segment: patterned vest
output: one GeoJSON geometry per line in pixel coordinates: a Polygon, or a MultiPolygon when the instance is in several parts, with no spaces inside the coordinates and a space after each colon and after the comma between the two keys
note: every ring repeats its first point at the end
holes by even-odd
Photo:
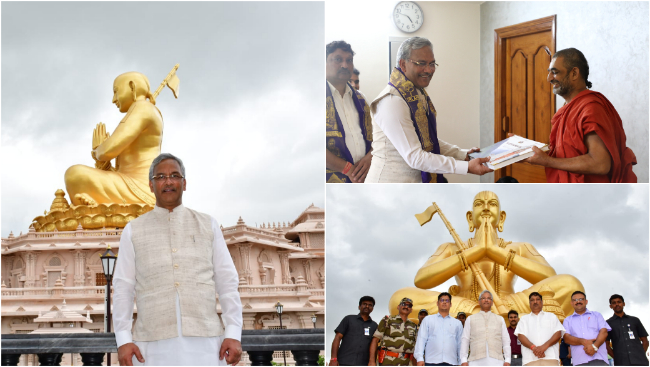
{"type": "Polygon", "coordinates": [[[501,335],[502,329],[501,323],[503,319],[499,316],[491,312],[480,312],[477,314],[470,316],[471,320],[470,345],[471,352],[468,360],[469,362],[487,357],[486,348],[486,342],[487,340],[489,351],[489,357],[495,359],[503,361],[503,348],[501,335]]]}
{"type": "Polygon", "coordinates": [[[172,212],[157,206],[151,211],[131,221],[132,239],[135,255],[137,320],[134,327],[133,336],[134,341],[153,341],[177,337],[176,296],[180,301],[181,326],[183,336],[211,337],[222,335],[223,331],[217,312],[213,260],[213,238],[212,221],[211,216],[185,208],[181,205],[172,212]]]}

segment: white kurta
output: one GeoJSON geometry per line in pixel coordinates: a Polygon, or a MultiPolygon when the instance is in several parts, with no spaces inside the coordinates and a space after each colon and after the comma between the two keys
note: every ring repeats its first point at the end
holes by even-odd
{"type": "MultiPolygon", "coordinates": [[[[561,336],[565,334],[565,329],[555,314],[541,311],[536,315],[532,313],[522,316],[514,332],[515,336],[524,335],[534,346],[539,346],[547,342],[557,331],[561,331],[561,336]]],[[[555,343],[544,352],[545,357],[541,359],[547,359],[559,361],[559,344],[555,343]]],[[[527,348],[522,345],[522,365],[539,360],[534,354],[531,349],[527,348]]]]}
{"type": "MultiPolygon", "coordinates": [[[[188,337],[182,335],[181,329],[180,303],[177,294],[176,299],[176,309],[178,337],[148,342],[134,342],[139,348],[145,360],[145,365],[226,365],[225,359],[219,361],[219,353],[222,340],[226,338],[241,340],[242,321],[242,306],[238,291],[238,277],[234,266],[225,266],[225,262],[233,262],[218,224],[216,220],[212,217],[212,229],[214,233],[213,250],[213,256],[215,291],[219,296],[219,300],[222,310],[222,320],[225,327],[225,333],[220,337],[188,337]]],[[[131,227],[128,223],[122,233],[120,241],[119,258],[114,275],[113,317],[117,346],[132,342],[132,330],[136,279],[135,262],[135,254],[131,237],[131,227]]],[[[142,365],[137,360],[134,355],[133,360],[133,365],[142,365]]]]}
{"type": "Polygon", "coordinates": [[[345,143],[354,161],[350,163],[355,164],[366,155],[366,146],[365,142],[359,121],[359,115],[353,100],[352,95],[353,91],[347,83],[343,98],[335,87],[331,83],[327,82],[330,89],[335,107],[340,119],[345,135],[345,143]]]}
{"type": "MultiPolygon", "coordinates": [[[[502,329],[501,334],[503,354],[504,356],[504,361],[503,361],[489,357],[489,347],[486,339],[486,357],[481,359],[469,362],[469,366],[501,366],[505,363],[511,363],[511,353],[510,338],[504,321],[501,317],[502,329]]],[[[468,356],[470,340],[471,326],[470,318],[468,317],[465,324],[461,341],[460,356],[462,364],[468,361],[468,356]]]]}
{"type": "MultiPolygon", "coordinates": [[[[468,174],[468,162],[464,161],[468,151],[457,146],[438,139],[440,154],[429,153],[423,150],[412,121],[409,107],[402,97],[389,94],[377,102],[376,110],[372,117],[373,123],[373,130],[372,157],[371,166],[365,182],[381,183],[386,182],[421,182],[421,171],[433,173],[439,173],[468,174]]],[[[428,109],[425,96],[418,91],[418,96],[428,109]]]]}

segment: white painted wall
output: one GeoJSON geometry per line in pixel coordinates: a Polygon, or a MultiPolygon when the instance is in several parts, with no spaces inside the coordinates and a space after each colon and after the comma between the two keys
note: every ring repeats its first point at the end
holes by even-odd
{"type": "MultiPolygon", "coordinates": [[[[389,37],[403,37],[416,36],[429,38],[434,46],[434,55],[439,66],[427,90],[437,111],[438,135],[440,139],[467,149],[480,144],[479,129],[480,85],[480,2],[431,2],[417,1],[424,14],[424,23],[420,30],[411,34],[405,33],[396,28],[392,21],[392,11],[398,1],[327,1],[325,5],[325,43],[342,39],[351,44],[355,52],[354,65],[360,72],[360,90],[372,101],[387,84],[389,65],[388,43],[389,37]]],[[[478,176],[470,175],[444,175],[452,182],[479,182],[478,176]]]]}

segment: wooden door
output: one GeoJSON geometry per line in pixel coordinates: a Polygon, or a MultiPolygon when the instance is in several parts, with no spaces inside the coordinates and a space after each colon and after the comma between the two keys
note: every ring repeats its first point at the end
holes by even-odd
{"type": "MultiPolygon", "coordinates": [[[[555,51],[555,29],[556,15],[495,30],[495,143],[506,138],[509,132],[539,142],[548,143],[551,129],[551,119],[555,111],[555,100],[550,83],[547,82],[547,71],[552,55],[555,51]]],[[[516,163],[495,172],[495,181],[504,176],[512,176],[520,182],[546,182],[545,171],[543,167],[531,165],[527,163],[516,163]]]]}

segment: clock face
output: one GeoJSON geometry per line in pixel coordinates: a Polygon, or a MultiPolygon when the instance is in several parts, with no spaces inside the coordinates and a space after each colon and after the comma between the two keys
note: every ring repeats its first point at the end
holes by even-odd
{"type": "Polygon", "coordinates": [[[423,25],[423,14],[420,8],[416,3],[409,1],[402,1],[396,5],[393,14],[393,20],[397,28],[405,32],[410,33],[417,31],[423,25]]]}

